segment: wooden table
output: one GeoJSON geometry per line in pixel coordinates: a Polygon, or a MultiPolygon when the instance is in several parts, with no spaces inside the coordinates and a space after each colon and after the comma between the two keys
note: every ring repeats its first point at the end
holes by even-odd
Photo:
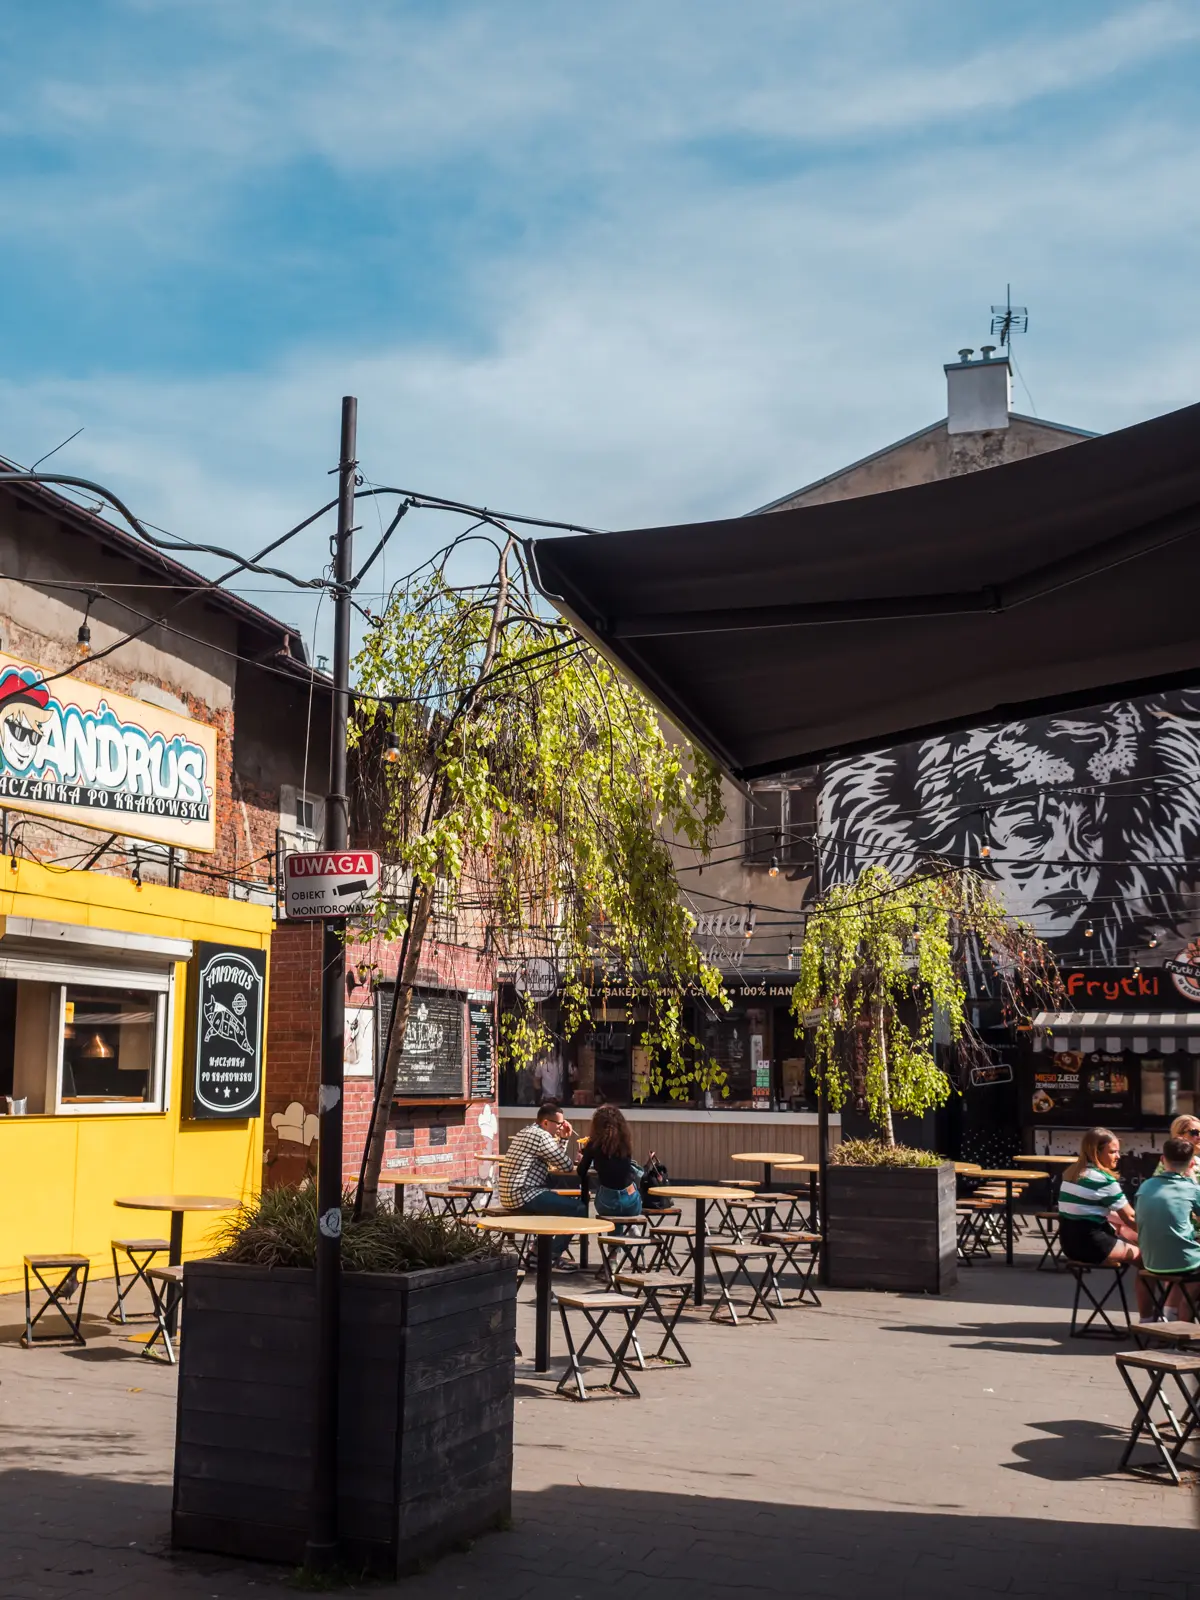
{"type": "MultiPolygon", "coordinates": [[[[234,1210],[242,1203],[238,1199],[198,1195],[152,1195],[115,1198],[114,1203],[119,1208],[153,1211],[168,1211],[171,1215],[169,1238],[169,1265],[179,1267],[182,1263],[183,1225],[184,1214],[190,1212],[214,1212],[234,1210]]],[[[168,1318],[168,1330],[172,1336],[176,1331],[178,1310],[177,1305],[168,1318]]]]}
{"type": "MultiPolygon", "coordinates": [[[[380,1174],[378,1181],[379,1186],[387,1185],[402,1191],[410,1187],[436,1187],[435,1178],[430,1174],[421,1174],[406,1172],[389,1174],[385,1172],[380,1174]]],[[[394,1204],[403,1213],[405,1203],[403,1195],[394,1197],[394,1204]]]]}
{"type": "MultiPolygon", "coordinates": [[[[705,1263],[707,1230],[706,1207],[709,1202],[745,1199],[744,1192],[735,1188],[694,1185],[666,1185],[653,1187],[648,1191],[654,1196],[695,1200],[695,1219],[693,1261],[694,1284],[693,1303],[698,1306],[705,1302],[705,1263]]],[[[752,1159],[762,1159],[758,1154],[752,1159]]]]}
{"type": "Polygon", "coordinates": [[[535,1298],[535,1371],[544,1372],[549,1369],[551,1325],[550,1304],[552,1263],[551,1244],[555,1236],[585,1237],[614,1231],[614,1223],[607,1218],[544,1215],[513,1212],[503,1216],[491,1216],[471,1219],[480,1230],[517,1236],[532,1235],[537,1239],[535,1298]]]}
{"type": "Polygon", "coordinates": [[[1014,1163],[1026,1164],[1049,1169],[1050,1179],[1050,1199],[1051,1209],[1055,1209],[1063,1175],[1067,1167],[1079,1160],[1077,1155],[1048,1155],[1018,1155],[1013,1158],[1014,1163]]]}
{"type": "Polygon", "coordinates": [[[809,1209],[808,1225],[809,1231],[821,1231],[822,1213],[823,1208],[820,1201],[818,1177],[820,1170],[819,1163],[790,1161],[780,1164],[780,1171],[790,1173],[807,1173],[809,1177],[809,1209]]]}
{"type": "Polygon", "coordinates": [[[979,1179],[1004,1181],[1005,1187],[1006,1249],[1006,1266],[1013,1266],[1013,1183],[1024,1182],[1047,1179],[1049,1174],[1044,1171],[1037,1171],[1018,1169],[981,1169],[969,1174],[979,1179]]]}
{"type": "Polygon", "coordinates": [[[796,1152],[760,1151],[731,1153],[730,1159],[737,1162],[748,1162],[761,1163],[763,1167],[763,1183],[769,1188],[773,1182],[772,1169],[775,1164],[794,1163],[799,1159],[796,1152]]]}

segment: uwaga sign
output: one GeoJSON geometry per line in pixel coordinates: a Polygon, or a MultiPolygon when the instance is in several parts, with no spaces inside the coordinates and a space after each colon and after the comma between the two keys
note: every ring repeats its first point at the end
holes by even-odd
{"type": "Polygon", "coordinates": [[[213,791],[216,762],[216,731],[199,722],[67,676],[44,682],[42,672],[0,654],[0,805],[192,850],[211,851],[216,847],[213,791]]]}

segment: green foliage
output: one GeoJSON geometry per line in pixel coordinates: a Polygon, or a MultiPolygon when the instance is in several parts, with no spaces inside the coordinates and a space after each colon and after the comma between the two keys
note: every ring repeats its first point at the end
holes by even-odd
{"type": "MultiPolygon", "coordinates": [[[[383,717],[399,743],[399,759],[385,767],[385,810],[377,830],[384,849],[417,884],[436,884],[441,907],[489,938],[504,965],[537,953],[554,959],[562,976],[561,1026],[568,1036],[590,1023],[589,986],[635,987],[646,1013],[645,1038],[651,1054],[650,1085],[684,1097],[693,1083],[713,1084],[718,1075],[683,1030],[680,995],[689,989],[723,1002],[719,973],[702,959],[693,939],[694,917],[680,905],[669,837],[705,852],[723,815],[719,773],[706,757],[667,735],[654,707],[563,623],[540,612],[530,593],[516,546],[508,541],[488,582],[452,584],[443,560],[406,584],[368,631],[355,667],[362,711],[354,735],[366,753],[383,717]]],[[[525,1066],[551,1043],[532,1005],[502,1019],[498,1050],[504,1065],[525,1066]]],[[[425,937],[394,905],[381,909],[379,932],[425,937]]]]}
{"type": "Polygon", "coordinates": [[[944,1159],[935,1152],[887,1143],[881,1140],[860,1139],[843,1141],[829,1153],[829,1164],[854,1167],[919,1168],[938,1167],[944,1159]]]}
{"type": "MultiPolygon", "coordinates": [[[[348,1272],[407,1272],[455,1264],[500,1253],[500,1242],[455,1219],[401,1214],[386,1209],[354,1221],[352,1195],[343,1199],[342,1265],[348,1272]]],[[[298,1188],[282,1187],[268,1190],[241,1205],[221,1229],[217,1259],[242,1264],[275,1267],[314,1267],[317,1237],[316,1187],[309,1181],[298,1188]]]]}
{"type": "Polygon", "coordinates": [[[969,1056],[982,1050],[967,1021],[964,973],[966,952],[974,951],[1013,993],[1020,985],[1054,982],[1046,948],[1025,925],[1010,918],[986,880],[969,870],[939,871],[896,883],[885,868],[870,867],[853,884],[834,887],[809,914],[791,1010],[800,1021],[815,1018],[815,1073],[825,1088],[831,1109],[840,1110],[852,1092],[865,1098],[868,1111],[889,1145],[894,1144],[893,1113],[918,1116],[946,1102],[952,1085],[934,1058],[934,1018],[942,1022],[947,1040],[969,1056]]]}

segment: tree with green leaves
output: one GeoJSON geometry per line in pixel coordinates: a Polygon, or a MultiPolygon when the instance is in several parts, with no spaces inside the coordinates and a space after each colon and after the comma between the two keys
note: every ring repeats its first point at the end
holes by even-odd
{"type": "Polygon", "coordinates": [[[964,1070],[992,1059],[968,1017],[967,961],[991,973],[1008,1007],[1021,1010],[1030,994],[1052,993],[1057,980],[1047,947],[1027,925],[1009,915],[989,882],[976,871],[932,865],[899,884],[883,867],[869,867],[854,883],[832,887],[809,914],[792,1003],[794,1016],[814,1029],[814,1072],[832,1110],[840,1110],[852,1093],[865,1099],[867,1109],[887,1146],[895,1145],[894,1114],[919,1116],[945,1103],[953,1087],[934,1056],[935,1021],[940,1023],[964,1070]]]}
{"type": "MultiPolygon", "coordinates": [[[[590,1023],[589,981],[635,986],[646,1011],[643,1038],[651,1059],[650,1086],[680,1096],[718,1076],[684,1032],[683,996],[690,991],[723,1000],[719,973],[702,958],[693,938],[694,918],[680,903],[669,840],[681,840],[705,853],[723,816],[719,773],[707,757],[666,732],[656,709],[567,624],[546,613],[531,591],[519,543],[505,532],[496,540],[477,535],[496,557],[482,581],[455,583],[448,567],[461,542],[404,582],[370,625],[354,667],[359,713],[352,736],[365,769],[382,771],[382,808],[375,835],[408,884],[401,900],[382,903],[375,931],[400,940],[397,990],[357,1205],[367,1215],[375,1210],[387,1125],[420,962],[436,907],[469,918],[494,952],[511,966],[532,954],[550,955],[562,974],[561,1019],[567,1036],[590,1023]]],[[[503,1017],[499,1046],[502,1064],[526,1065],[551,1042],[532,1003],[503,1017]]]]}

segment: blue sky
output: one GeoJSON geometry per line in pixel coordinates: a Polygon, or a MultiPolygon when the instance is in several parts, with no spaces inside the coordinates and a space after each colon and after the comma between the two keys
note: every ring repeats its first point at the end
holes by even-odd
{"type": "MultiPolygon", "coordinates": [[[[1019,409],[1106,431],[1199,398],[1200,6],[1164,0],[981,4],[968,0],[702,0],[407,3],[403,0],[49,0],[7,10],[0,99],[0,453],[28,462],[83,426],[54,464],[110,483],[170,530],[249,549],[305,514],[326,492],[342,392],[360,396],[360,452],[369,478],[598,526],[632,526],[743,512],[944,415],[942,361],[987,337],[987,310],[1009,281],[1032,314],[1015,395],[1019,409]]],[[[410,517],[392,574],[443,539],[444,523],[410,517]]],[[[300,623],[307,603],[256,590],[251,597],[300,623]]],[[[323,540],[314,535],[292,549],[298,571],[320,566],[323,540]]]]}

